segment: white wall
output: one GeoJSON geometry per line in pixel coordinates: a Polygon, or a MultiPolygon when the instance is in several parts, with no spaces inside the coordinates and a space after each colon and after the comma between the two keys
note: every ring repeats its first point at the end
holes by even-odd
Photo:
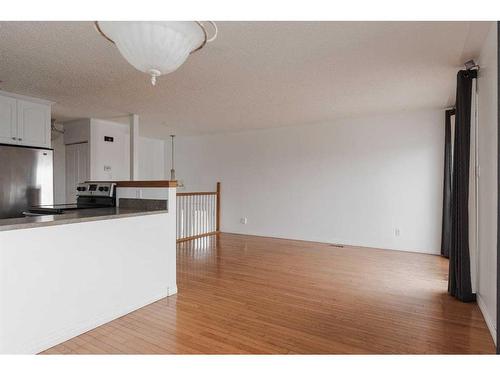
{"type": "Polygon", "coordinates": [[[167,175],[165,159],[165,141],[163,140],[143,137],[139,137],[139,180],[159,180],[166,179],[167,175]]]}
{"type": "Polygon", "coordinates": [[[427,110],[340,120],[326,124],[191,137],[177,137],[177,177],[184,182],[187,191],[214,189],[216,181],[222,181],[222,231],[231,232],[422,252],[439,254],[440,250],[444,138],[444,110],[427,110]],[[241,217],[248,217],[248,225],[240,224],[241,217]],[[395,235],[396,227],[401,232],[399,237],[395,235]]]}
{"type": "MultiPolygon", "coordinates": [[[[130,129],[129,125],[122,124],[104,120],[92,119],[90,148],[91,146],[90,163],[91,180],[128,180],[130,177],[130,129]],[[114,138],[114,142],[104,142],[104,136],[110,136],[114,138]],[[105,170],[105,166],[111,167],[111,170],[105,170]]],[[[163,140],[143,137],[139,137],[139,179],[144,180],[158,180],[165,179],[165,141],[163,140]]]]}
{"type": "Polygon", "coordinates": [[[91,119],[86,118],[65,122],[63,123],[65,133],[64,134],[64,140],[65,144],[70,144],[86,142],[90,142],[90,125],[91,119]]]}
{"type": "Polygon", "coordinates": [[[95,181],[104,180],[129,180],[130,176],[130,143],[129,126],[123,124],[97,119],[91,119],[90,146],[90,179],[95,181]],[[107,142],[103,140],[105,136],[113,137],[113,142],[107,142]]]}
{"type": "MultiPolygon", "coordinates": [[[[90,155],[88,163],[89,179],[94,180],[128,180],[130,175],[130,130],[128,125],[100,119],[81,119],[64,123],[65,132],[64,137],[60,136],[54,140],[55,156],[54,170],[55,174],[56,203],[65,203],[69,201],[65,193],[65,177],[66,173],[64,165],[65,160],[65,148],[63,143],[70,144],[88,142],[90,146],[90,155]],[[113,137],[113,142],[104,142],[104,136],[113,137]]],[[[164,140],[143,137],[139,137],[139,180],[159,180],[167,178],[165,144],[164,140]]]]}
{"type": "Polygon", "coordinates": [[[492,334],[496,339],[496,282],[497,272],[496,268],[497,248],[497,158],[498,154],[497,145],[497,108],[498,104],[497,97],[497,35],[496,22],[492,22],[491,28],[480,55],[478,62],[480,69],[478,81],[478,130],[480,177],[479,182],[479,287],[477,295],[479,305],[492,334]]]}

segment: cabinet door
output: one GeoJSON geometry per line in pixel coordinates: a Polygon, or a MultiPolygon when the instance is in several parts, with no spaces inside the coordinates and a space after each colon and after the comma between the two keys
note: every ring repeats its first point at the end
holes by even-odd
{"type": "Polygon", "coordinates": [[[0,96],[0,143],[18,144],[17,135],[17,118],[16,103],[16,99],[8,97],[0,96]]]}
{"type": "Polygon", "coordinates": [[[31,146],[50,147],[51,143],[50,136],[50,106],[42,104],[29,102],[22,100],[17,100],[17,113],[18,133],[17,137],[20,144],[31,146]]]}

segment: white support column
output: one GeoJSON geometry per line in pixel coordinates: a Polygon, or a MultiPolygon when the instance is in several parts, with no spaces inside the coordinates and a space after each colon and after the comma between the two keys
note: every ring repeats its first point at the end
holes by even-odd
{"type": "Polygon", "coordinates": [[[137,180],[139,175],[139,160],[138,156],[139,128],[139,118],[137,114],[130,114],[129,118],[130,124],[130,180],[137,180]]]}
{"type": "Polygon", "coordinates": [[[168,180],[170,175],[171,157],[171,150],[170,141],[164,140],[164,179],[168,180]]]}

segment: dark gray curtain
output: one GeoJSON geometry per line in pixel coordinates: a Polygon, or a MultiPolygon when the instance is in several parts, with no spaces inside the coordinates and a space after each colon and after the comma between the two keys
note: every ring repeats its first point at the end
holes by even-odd
{"type": "Polygon", "coordinates": [[[449,257],[449,277],[448,290],[451,295],[465,302],[474,301],[476,296],[472,293],[470,264],[469,241],[469,215],[468,211],[469,187],[470,148],[472,80],[477,77],[477,71],[460,70],[457,76],[457,84],[453,162],[451,213],[451,243],[449,257]]]}
{"type": "Polygon", "coordinates": [[[445,140],[444,163],[444,173],[443,196],[442,233],[441,250],[441,255],[448,258],[449,256],[451,244],[451,225],[452,213],[451,209],[452,189],[452,167],[453,169],[452,160],[452,134],[451,119],[455,113],[455,109],[445,110],[445,140]]]}

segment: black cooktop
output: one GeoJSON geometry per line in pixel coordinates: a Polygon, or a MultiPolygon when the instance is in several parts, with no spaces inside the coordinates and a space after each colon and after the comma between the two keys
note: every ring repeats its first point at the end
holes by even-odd
{"type": "Polygon", "coordinates": [[[83,209],[97,208],[110,207],[110,205],[99,205],[93,204],[89,205],[73,203],[71,204],[63,204],[49,205],[35,206],[30,208],[28,212],[35,214],[61,214],[65,212],[74,210],[83,209]]]}
{"type": "Polygon", "coordinates": [[[84,209],[97,208],[113,207],[117,204],[114,196],[78,196],[76,203],[57,204],[51,205],[47,205],[33,206],[29,209],[28,213],[35,215],[51,215],[62,214],[69,211],[84,209]]]}

